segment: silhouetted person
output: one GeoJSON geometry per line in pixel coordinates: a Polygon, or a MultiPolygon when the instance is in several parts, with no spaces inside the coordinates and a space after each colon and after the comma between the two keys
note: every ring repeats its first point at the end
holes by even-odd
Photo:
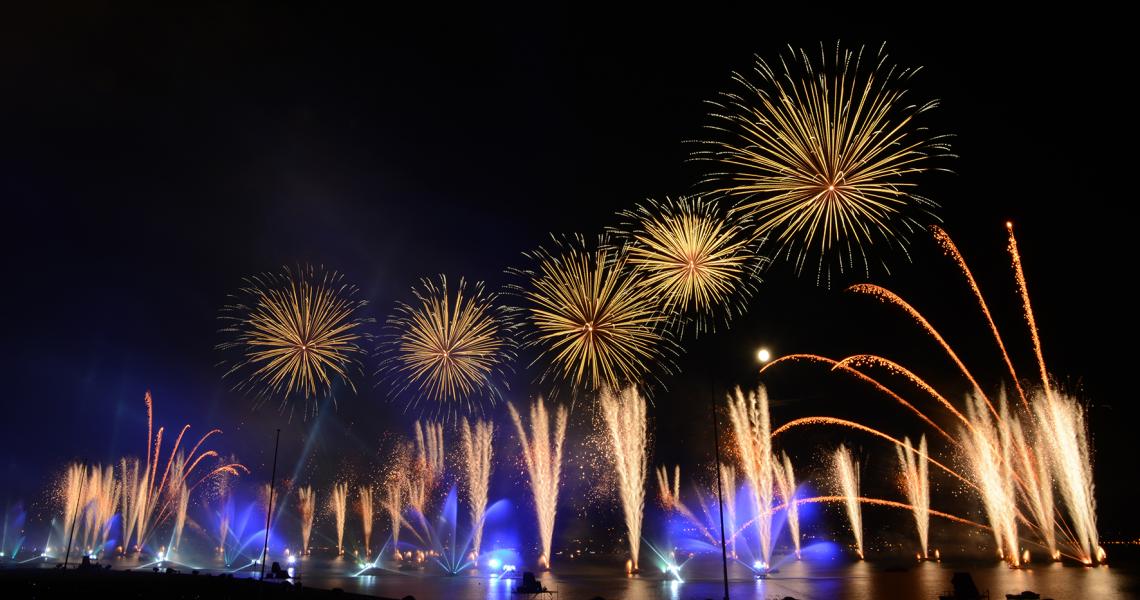
{"type": "Polygon", "coordinates": [[[270,578],[275,579],[281,579],[286,578],[287,574],[283,571],[279,562],[276,561],[272,563],[270,578]]]}

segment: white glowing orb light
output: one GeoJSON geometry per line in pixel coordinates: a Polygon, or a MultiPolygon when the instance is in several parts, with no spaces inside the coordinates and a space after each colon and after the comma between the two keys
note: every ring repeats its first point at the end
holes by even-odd
{"type": "Polygon", "coordinates": [[[762,364],[768,363],[771,358],[771,352],[766,348],[760,348],[757,353],[757,360],[762,364]]]}
{"type": "Polygon", "coordinates": [[[497,558],[492,558],[487,561],[487,566],[491,569],[496,570],[502,567],[502,561],[497,558]]]}
{"type": "Polygon", "coordinates": [[[287,559],[287,563],[291,565],[296,563],[296,556],[294,555],[289,555],[287,559]]]}

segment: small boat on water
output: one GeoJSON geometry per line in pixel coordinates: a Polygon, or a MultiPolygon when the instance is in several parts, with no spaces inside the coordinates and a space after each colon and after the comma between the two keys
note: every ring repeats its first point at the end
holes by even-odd
{"type": "Polygon", "coordinates": [[[512,589],[512,594],[524,595],[530,597],[536,597],[541,595],[552,596],[557,593],[542,586],[540,581],[535,576],[533,572],[528,571],[523,573],[522,579],[519,585],[512,589]]]}
{"type": "Polygon", "coordinates": [[[1006,594],[1006,600],[1041,600],[1041,595],[1037,593],[1032,591],[1027,590],[1017,594],[1006,594]]]}

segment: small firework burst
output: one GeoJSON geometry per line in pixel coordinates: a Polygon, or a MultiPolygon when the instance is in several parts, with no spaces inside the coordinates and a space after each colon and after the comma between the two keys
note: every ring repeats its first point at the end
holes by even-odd
{"type": "Polygon", "coordinates": [[[806,51],[789,48],[775,68],[757,56],[751,74],[734,73],[737,90],[723,93],[712,104],[710,130],[714,135],[693,158],[715,162],[722,171],[709,174],[705,181],[718,193],[739,200],[738,210],[753,217],[758,232],[776,244],[775,256],[782,254],[793,261],[797,272],[814,267],[820,277],[855,269],[870,272],[869,249],[876,244],[906,250],[910,233],[923,229],[921,221],[932,219],[936,203],[915,193],[915,176],[932,169],[932,158],[950,155],[945,136],[934,136],[914,123],[917,117],[938,105],[936,101],[916,104],[907,100],[905,85],[918,70],[889,65],[883,46],[876,52],[843,49],[838,43],[831,53],[821,45],[818,60],[813,60],[806,51]]]}
{"type": "Polygon", "coordinates": [[[643,382],[655,365],[668,371],[668,361],[675,352],[675,345],[664,330],[665,318],[651,289],[627,268],[628,254],[601,239],[594,249],[588,248],[583,237],[553,238],[554,245],[525,254],[535,265],[529,269],[511,269],[524,281],[511,287],[522,301],[521,313],[529,327],[524,336],[525,344],[539,350],[535,363],[543,359],[547,364],[544,375],[585,390],[597,390],[604,386],[618,387],[633,382],[643,382]]]}
{"type": "Polygon", "coordinates": [[[690,323],[698,333],[715,328],[717,321],[726,324],[734,316],[743,312],[759,278],[759,272],[765,261],[759,254],[761,240],[745,226],[742,217],[725,215],[711,198],[682,197],[675,200],[651,201],[619,214],[625,221],[616,233],[628,243],[629,263],[663,305],[663,313],[668,317],[670,327],[682,332],[690,323]]]}
{"type": "Polygon", "coordinates": [[[352,376],[361,370],[360,359],[368,353],[361,344],[370,338],[362,326],[371,320],[361,315],[367,301],[356,298],[357,288],[344,282],[342,274],[319,267],[304,266],[246,278],[244,285],[221,312],[223,342],[216,347],[221,351],[236,357],[221,363],[229,367],[224,376],[238,378],[235,389],[252,393],[259,402],[269,399],[278,399],[282,411],[293,408],[294,399],[303,401],[305,417],[316,412],[318,398],[331,396],[336,382],[355,392],[352,376]]]}
{"type": "Polygon", "coordinates": [[[434,278],[424,278],[413,290],[414,303],[399,303],[387,322],[388,335],[384,338],[381,350],[385,356],[380,369],[393,383],[393,395],[410,394],[410,406],[426,404],[449,417],[460,409],[482,412],[484,399],[494,405],[507,387],[506,378],[515,354],[511,328],[506,310],[499,302],[496,294],[486,292],[481,281],[469,288],[463,278],[452,290],[444,274],[434,278]]]}

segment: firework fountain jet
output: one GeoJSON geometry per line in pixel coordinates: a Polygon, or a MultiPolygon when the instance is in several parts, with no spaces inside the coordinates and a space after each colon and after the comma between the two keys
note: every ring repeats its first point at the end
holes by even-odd
{"type": "Polygon", "coordinates": [[[316,506],[316,497],[315,490],[310,486],[305,486],[298,489],[299,503],[299,515],[301,522],[301,528],[302,544],[300,554],[309,554],[309,542],[311,535],[316,506]]]}
{"type": "Polygon", "coordinates": [[[480,551],[486,509],[488,500],[488,492],[492,466],[494,427],[492,421],[475,420],[471,422],[465,420],[460,422],[466,472],[465,485],[469,500],[469,506],[472,530],[472,553],[477,558],[480,551]]]}
{"type": "Polygon", "coordinates": [[[603,389],[599,397],[602,415],[609,437],[611,455],[618,478],[619,494],[625,518],[632,563],[631,572],[639,571],[639,555],[645,498],[645,486],[648,466],[647,419],[645,399],[639,395],[635,386],[631,386],[617,394],[608,388],[603,389]]]}
{"type": "Polygon", "coordinates": [[[337,545],[338,555],[344,555],[343,545],[344,531],[347,512],[347,507],[348,487],[347,483],[337,483],[334,486],[330,495],[330,500],[329,505],[334,518],[337,534],[337,545]]]}
{"type": "Polygon", "coordinates": [[[666,510],[675,511],[687,519],[698,528],[708,541],[714,546],[719,545],[718,539],[687,505],[683,503],[680,494],[680,465],[675,465],[672,479],[666,465],[660,465],[655,472],[657,480],[659,496],[661,503],[666,510]]]}
{"type": "Polygon", "coordinates": [[[561,471],[562,453],[568,417],[566,409],[560,405],[556,410],[552,423],[543,400],[540,396],[530,408],[530,432],[529,436],[520,415],[512,404],[508,404],[511,416],[517,430],[529,478],[536,510],[539,531],[543,554],[539,561],[549,568],[553,530],[555,520],[561,471]]]}
{"type": "Polygon", "coordinates": [[[413,471],[414,476],[406,478],[409,505],[414,508],[421,527],[421,532],[412,531],[424,541],[430,538],[431,530],[426,520],[427,507],[436,486],[443,476],[445,468],[444,455],[444,428],[442,423],[428,421],[423,423],[417,420],[414,427],[415,441],[415,458],[413,471]]]}
{"type": "Polygon", "coordinates": [[[371,559],[370,543],[373,521],[373,492],[371,488],[367,486],[361,486],[358,491],[359,499],[359,510],[362,521],[363,541],[365,553],[365,557],[369,560],[371,559]]]}
{"type": "Polygon", "coordinates": [[[1072,519],[1075,536],[1084,554],[1082,561],[1091,564],[1093,556],[1099,562],[1104,560],[1104,553],[1099,544],[1096,522],[1093,476],[1084,416],[1077,402],[1047,389],[1042,397],[1034,398],[1033,404],[1036,412],[1038,425],[1042,430],[1038,437],[1049,440],[1045,445],[1049,450],[1049,459],[1065,504],[1072,519]]]}
{"type": "MultiPolygon", "coordinates": [[[[903,486],[909,502],[914,507],[913,511],[920,545],[920,554],[923,559],[928,558],[928,541],[930,496],[927,461],[920,459],[914,452],[909,438],[904,437],[904,446],[896,448],[902,476],[903,486]]],[[[925,436],[921,436],[917,454],[923,456],[927,455],[927,446],[925,436]]]]}
{"type": "Polygon", "coordinates": [[[1020,564],[1017,531],[1017,512],[1012,456],[1012,433],[1009,423],[1009,415],[1004,396],[999,401],[1000,409],[999,416],[995,421],[987,411],[986,401],[977,394],[968,396],[967,413],[974,426],[971,430],[962,429],[963,448],[974,478],[978,485],[999,553],[1014,567],[1020,564]]]}
{"type": "Polygon", "coordinates": [[[729,414],[737,442],[744,475],[752,486],[755,521],[759,536],[760,552],[764,568],[771,566],[771,530],[773,494],[773,455],[771,447],[771,432],[767,393],[765,387],[761,386],[756,390],[745,395],[739,387],[728,398],[729,414]]]}
{"type": "Polygon", "coordinates": [[[796,483],[793,467],[789,456],[786,452],[782,454],[782,462],[774,463],[775,480],[783,503],[788,507],[786,518],[790,534],[792,538],[795,555],[798,560],[801,556],[801,543],[799,531],[799,518],[798,505],[795,501],[796,483]]]}
{"type": "Polygon", "coordinates": [[[855,540],[857,552],[860,559],[864,558],[863,534],[859,488],[858,462],[854,460],[849,449],[841,444],[834,455],[836,476],[842,495],[845,499],[846,510],[855,540]]]}
{"type": "Polygon", "coordinates": [[[1043,429],[1039,426],[1034,439],[1029,439],[1019,419],[1014,419],[1010,424],[1015,464],[1014,473],[1019,477],[1022,484],[1019,489],[1035,521],[1043,543],[1051,557],[1058,557],[1055,526],[1055,514],[1052,473],[1050,471],[1048,449],[1041,448],[1044,454],[1039,454],[1032,444],[1037,441],[1044,445],[1049,443],[1043,429]]]}

